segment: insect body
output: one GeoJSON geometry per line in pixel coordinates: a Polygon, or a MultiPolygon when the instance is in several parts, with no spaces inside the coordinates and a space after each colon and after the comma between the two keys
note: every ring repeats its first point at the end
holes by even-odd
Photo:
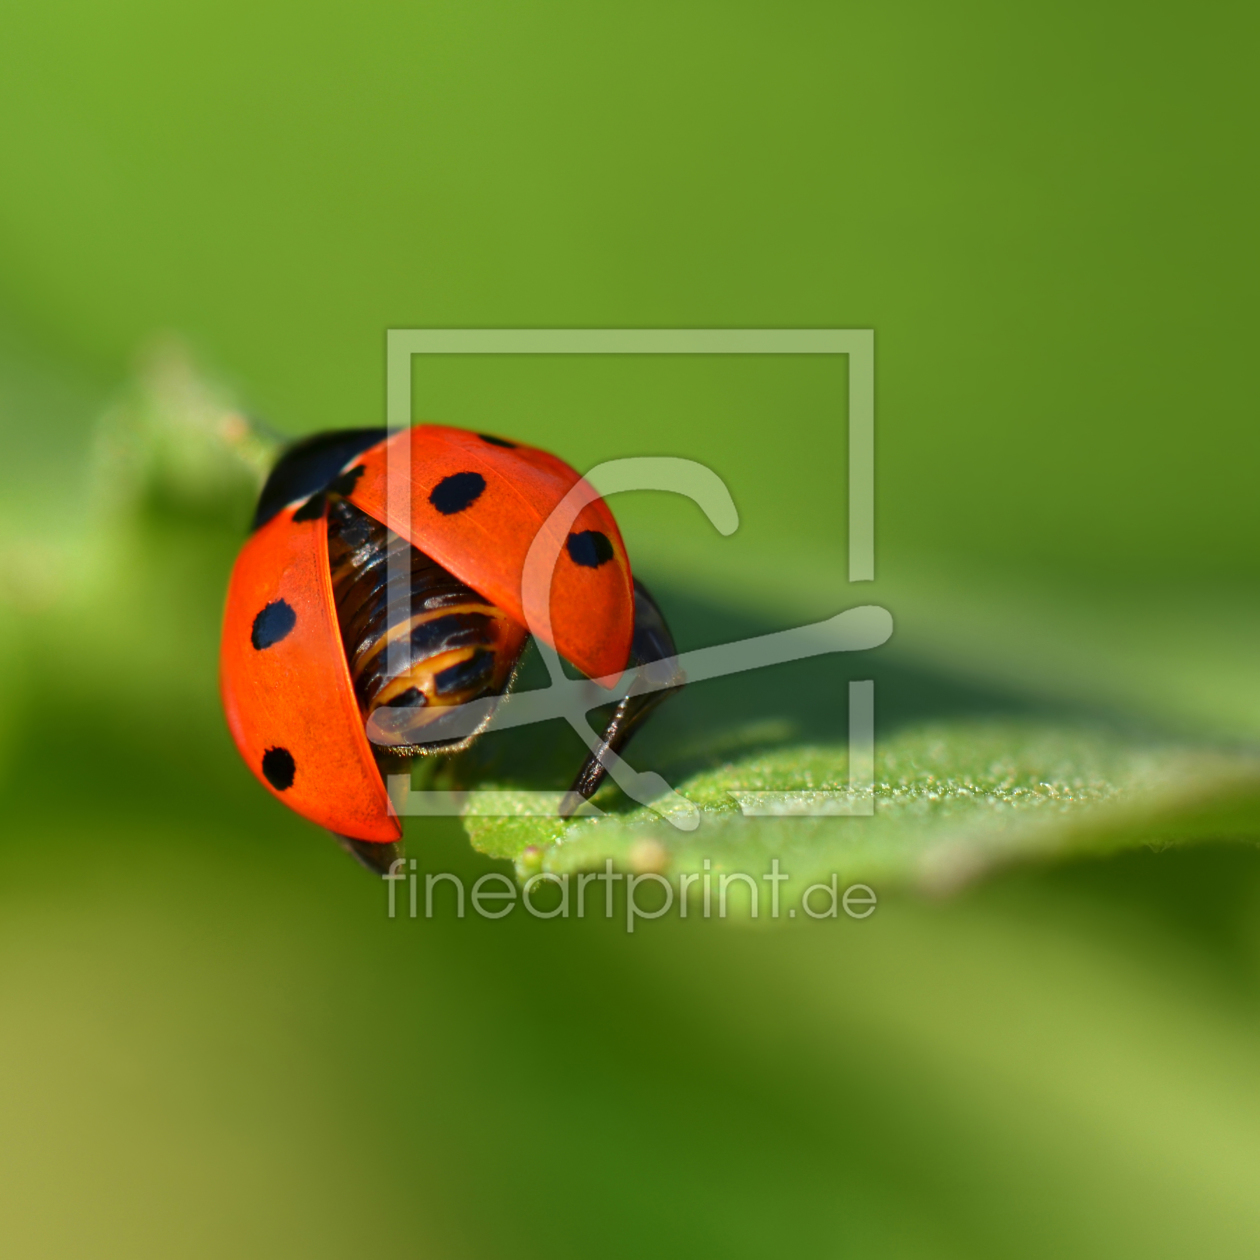
{"type": "MultiPolygon", "coordinates": [[[[425,425],[393,438],[381,430],[339,431],[298,442],[282,456],[262,492],[251,536],[238,558],[229,587],[221,656],[221,688],[230,730],[244,758],[267,788],[304,816],[333,830],[364,862],[378,867],[392,859],[401,831],[389,807],[381,771],[402,756],[458,751],[474,737],[442,732],[453,706],[500,694],[510,686],[528,637],[522,603],[522,571],[533,538],[581,477],[561,461],[543,451],[453,428],[425,425]],[[401,510],[389,497],[391,441],[410,446],[410,475],[401,510]],[[388,574],[400,564],[409,575],[409,600],[390,603],[388,574]],[[370,718],[380,709],[390,709],[390,745],[372,745],[370,718]]],[[[674,642],[652,597],[633,577],[616,523],[602,499],[587,504],[570,527],[551,582],[551,646],[593,678],[617,677],[626,667],[674,657],[674,642]]],[[[670,691],[661,690],[622,699],[607,725],[601,746],[579,771],[569,798],[574,804],[591,795],[605,776],[600,753],[622,748],[640,722],[670,691]]],[[[406,448],[393,449],[395,470],[406,448]]]]}
{"type": "Polygon", "coordinates": [[[432,740],[444,709],[504,690],[527,638],[527,632],[503,612],[380,523],[342,499],[329,504],[329,552],[333,594],[345,652],[358,705],[366,721],[379,706],[404,708],[410,720],[398,750],[424,744],[416,751],[454,750],[450,744],[437,745],[432,740]],[[410,573],[408,604],[391,610],[387,600],[390,553],[400,553],[410,573]]]}

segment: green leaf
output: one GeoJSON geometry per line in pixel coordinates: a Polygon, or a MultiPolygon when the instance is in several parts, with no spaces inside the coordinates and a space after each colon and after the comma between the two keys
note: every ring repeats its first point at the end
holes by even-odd
{"type": "MultiPolygon", "coordinates": [[[[1087,687],[1100,638],[1120,639],[1123,627],[1062,601],[1061,622],[1075,616],[1094,633],[1062,634],[1053,670],[1020,630],[1003,637],[992,588],[982,587],[984,607],[973,607],[973,623],[1006,648],[960,668],[929,651],[939,621],[917,607],[909,646],[894,642],[873,651],[804,661],[690,686],[661,709],[626,755],[635,769],[656,771],[701,810],[698,829],[685,832],[606,786],[594,800],[606,816],[565,824],[554,818],[464,816],[464,827],[479,851],[516,862],[519,873],[603,868],[658,870],[672,876],[706,869],[764,874],[775,857],[795,880],[831,879],[946,890],[1003,863],[1218,836],[1260,835],[1260,756],[1235,719],[1232,699],[1211,708],[1210,693],[1202,694],[1195,724],[1174,709],[1137,708],[1122,690],[1087,687]],[[847,689],[853,678],[874,679],[877,722],[874,816],[744,816],[734,792],[842,791],[848,785],[847,689]]],[[[426,774],[435,787],[564,788],[585,752],[576,735],[558,726],[492,734],[454,763],[426,774]]],[[[685,649],[780,628],[749,609],[648,576],[685,649]]],[[[1191,677],[1218,641],[1189,634],[1161,659],[1165,678],[1191,677]]]]}
{"type": "MultiPolygon", "coordinates": [[[[487,854],[515,860],[522,875],[542,869],[558,872],[599,868],[610,858],[618,869],[655,870],[671,875],[705,869],[763,874],[776,857],[797,883],[840,877],[841,885],[858,881],[949,889],[1001,862],[1223,834],[1252,808],[1260,818],[1260,757],[1132,741],[1105,730],[1003,722],[957,722],[901,732],[879,746],[873,817],[787,816],[745,818],[732,793],[753,791],[818,793],[846,788],[847,749],[836,745],[791,745],[729,761],[686,778],[678,789],[702,811],[695,831],[680,831],[646,807],[565,824],[546,818],[465,816],[464,824],[475,846],[487,854]]],[[[812,804],[827,809],[825,797],[813,796],[812,804]]],[[[605,792],[596,801],[608,805],[614,793],[605,792]]]]}

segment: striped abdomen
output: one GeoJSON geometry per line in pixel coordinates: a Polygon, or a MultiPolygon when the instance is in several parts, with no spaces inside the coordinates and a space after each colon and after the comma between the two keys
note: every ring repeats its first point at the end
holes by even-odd
{"type": "MultiPolygon", "coordinates": [[[[334,599],[350,673],[364,722],[381,706],[407,707],[413,715],[406,730],[420,741],[446,707],[501,692],[509,681],[527,637],[526,631],[470,588],[378,522],[341,499],[333,499],[329,506],[329,553],[334,599]],[[388,559],[402,551],[410,554],[410,599],[397,608],[386,606],[388,559]]],[[[392,750],[398,752],[427,752],[452,749],[433,745],[392,750]]]]}

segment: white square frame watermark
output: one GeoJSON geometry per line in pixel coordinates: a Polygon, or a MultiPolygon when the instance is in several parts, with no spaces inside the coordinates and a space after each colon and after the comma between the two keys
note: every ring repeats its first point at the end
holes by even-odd
{"type": "Polygon", "coordinates": [[[874,329],[512,329],[389,329],[387,335],[387,422],[391,430],[411,426],[413,398],[412,358],[419,355],[840,355],[848,357],[848,467],[849,582],[874,580],[874,329]]]}
{"type": "MultiPolygon", "coordinates": [[[[845,355],[848,360],[848,581],[852,583],[874,580],[874,329],[439,329],[389,329],[387,333],[387,424],[391,430],[410,428],[413,422],[413,357],[421,355],[845,355]]],[[[874,683],[867,679],[849,683],[849,766],[848,791],[731,792],[745,815],[828,815],[871,816],[874,812],[874,683]]],[[[555,814],[561,793],[536,793],[532,809],[515,794],[485,793],[411,792],[409,775],[390,776],[390,797],[397,814],[427,815],[466,812],[555,814]]],[[[707,656],[722,649],[708,649],[679,656],[692,679],[704,676],[707,656]]]]}

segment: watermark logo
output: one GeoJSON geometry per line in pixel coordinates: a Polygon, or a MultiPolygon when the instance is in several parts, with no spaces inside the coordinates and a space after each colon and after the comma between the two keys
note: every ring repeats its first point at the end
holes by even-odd
{"type": "MultiPolygon", "coordinates": [[[[613,460],[591,469],[560,502],[531,545],[521,582],[525,620],[549,672],[550,686],[458,706],[442,723],[445,737],[458,738],[491,727],[499,729],[563,718],[570,724],[624,793],[683,831],[698,827],[699,810],[656,772],[638,772],[619,755],[605,748],[587,716],[592,710],[627,696],[672,687],[679,669],[691,683],[828,653],[867,650],[888,641],[894,625],[887,609],[874,605],[855,605],[820,623],[687,653],[601,680],[568,679],[550,640],[550,594],[553,574],[572,523],[592,499],[635,490],[668,491],[691,498],[721,535],[737,529],[738,514],[728,488],[713,471],[698,462],[670,457],[613,460]]],[[[849,360],[849,582],[865,582],[874,578],[874,343],[872,330],[524,330],[394,330],[388,336],[388,423],[400,436],[388,447],[387,494],[390,515],[402,518],[410,511],[412,360],[415,355],[450,354],[706,354],[847,355],[849,360]]],[[[852,681],[849,690],[849,770],[847,791],[732,792],[743,814],[870,816],[874,811],[874,682],[852,681]]],[[[408,774],[388,776],[392,810],[405,815],[488,814],[499,813],[557,815],[563,792],[520,793],[412,791],[408,774]]],[[[392,555],[387,578],[389,602],[408,600],[410,569],[405,553],[392,555]]],[[[390,712],[374,712],[368,734],[375,743],[403,742],[389,729],[390,712]]],[[[599,814],[588,802],[581,813],[599,814]]],[[[401,641],[387,650],[406,650],[401,641]]]]}
{"type": "Polygon", "coordinates": [[[679,873],[676,885],[660,872],[625,873],[614,870],[612,860],[606,858],[604,872],[580,872],[571,880],[569,873],[539,872],[518,885],[508,876],[497,871],[481,875],[468,890],[460,876],[447,872],[419,873],[417,861],[398,858],[383,877],[388,886],[388,918],[402,917],[398,885],[405,887],[408,917],[430,919],[446,904],[445,914],[464,919],[468,910],[484,919],[505,919],[520,905],[535,919],[598,917],[601,902],[605,919],[614,918],[617,886],[625,881],[622,910],[626,933],[634,934],[637,921],[662,919],[673,910],[679,918],[727,919],[736,893],[747,907],[748,918],[797,918],[798,910],[811,920],[836,919],[841,913],[861,921],[875,912],[879,898],[867,884],[853,884],[841,890],[835,873],[827,882],[815,882],[804,889],[797,903],[788,906],[790,877],[773,858],[770,870],[757,879],[745,872],[714,872],[708,859],[700,872],[679,873]],[[588,903],[588,886],[603,883],[602,898],[598,889],[588,903]],[[546,906],[538,904],[544,886],[551,895],[546,906]]]}

